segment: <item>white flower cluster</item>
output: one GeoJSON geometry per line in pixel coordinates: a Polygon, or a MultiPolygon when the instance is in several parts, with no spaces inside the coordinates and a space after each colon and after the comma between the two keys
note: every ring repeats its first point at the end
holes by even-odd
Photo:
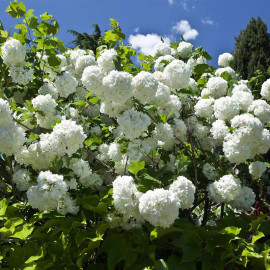
{"type": "MultiPolygon", "coordinates": [[[[212,77],[208,80],[207,85],[207,86],[206,90],[208,90],[204,92],[204,95],[211,95],[214,99],[219,98],[225,95],[227,91],[228,85],[227,81],[220,77],[212,77]]],[[[203,91],[201,95],[203,96],[203,91]]]]}
{"type": "Polygon", "coordinates": [[[31,68],[27,68],[19,66],[10,66],[9,69],[9,74],[12,79],[12,82],[15,83],[22,85],[26,85],[30,82],[33,81],[33,69],[31,68]]]}
{"type": "Polygon", "coordinates": [[[115,61],[118,53],[113,49],[108,49],[110,50],[103,50],[97,60],[98,65],[105,73],[109,73],[111,71],[115,69],[114,59],[115,61]]]}
{"type": "Polygon", "coordinates": [[[249,166],[249,170],[250,174],[254,177],[259,178],[262,176],[263,172],[267,171],[266,170],[266,167],[264,163],[265,162],[255,161],[257,162],[252,162],[249,166]]]}
{"type": "Polygon", "coordinates": [[[33,99],[32,100],[31,102],[35,110],[43,112],[42,113],[41,115],[39,112],[36,112],[37,124],[41,127],[49,129],[51,125],[56,117],[55,112],[55,108],[57,105],[56,101],[54,100],[50,94],[45,94],[47,95],[39,95],[33,99]]]}
{"type": "Polygon", "coordinates": [[[80,148],[81,148],[86,137],[81,126],[77,125],[75,121],[69,120],[62,120],[61,123],[56,124],[53,129],[52,133],[48,134],[40,134],[40,141],[31,144],[28,148],[25,145],[21,150],[16,153],[15,157],[18,162],[22,164],[30,165],[37,170],[41,170],[48,169],[53,157],[57,155],[59,159],[60,158],[67,154],[70,156],[76,152],[80,148]]]}
{"type": "Polygon", "coordinates": [[[11,115],[12,113],[10,109],[10,107],[7,101],[0,98],[0,153],[9,156],[16,153],[21,150],[26,139],[25,136],[24,130],[16,124],[13,120],[11,115]]]}
{"type": "Polygon", "coordinates": [[[162,188],[150,190],[143,194],[138,191],[133,178],[129,176],[118,176],[113,183],[113,192],[114,206],[120,214],[128,215],[142,222],[145,220],[156,226],[165,227],[169,227],[178,218],[179,208],[186,209],[193,207],[195,188],[191,181],[184,177],[179,177],[170,185],[169,190],[162,189],[162,188]]]}
{"type": "Polygon", "coordinates": [[[219,175],[215,168],[215,167],[208,163],[205,163],[203,166],[203,173],[206,178],[210,180],[215,180],[217,179],[219,175]]]}
{"type": "Polygon", "coordinates": [[[234,59],[233,55],[232,55],[229,53],[224,53],[220,55],[219,54],[218,60],[218,64],[219,66],[226,67],[230,66],[230,64],[234,59]]]}
{"type": "Polygon", "coordinates": [[[25,191],[32,186],[31,181],[31,174],[29,170],[23,169],[19,169],[14,173],[12,177],[12,181],[16,184],[16,188],[17,187],[19,191],[25,191]]]}
{"type": "Polygon", "coordinates": [[[181,209],[187,209],[192,208],[195,197],[194,198],[195,191],[195,187],[192,182],[185,177],[181,176],[180,176],[170,185],[169,190],[176,198],[178,200],[181,209]]]}
{"type": "Polygon", "coordinates": [[[103,182],[99,175],[95,173],[93,173],[88,162],[82,159],[81,159],[74,158],[70,160],[70,169],[72,169],[75,174],[79,177],[79,181],[84,187],[89,188],[99,188],[102,184],[103,182]]]}
{"type": "Polygon", "coordinates": [[[180,42],[177,48],[177,50],[182,58],[186,59],[192,52],[193,50],[193,45],[190,43],[183,41],[181,42],[180,42]]]}
{"type": "Polygon", "coordinates": [[[165,78],[166,83],[170,88],[179,90],[180,89],[185,88],[189,86],[189,82],[191,75],[191,70],[187,64],[186,64],[181,60],[175,60],[166,66],[163,73],[165,78]]]}
{"type": "Polygon", "coordinates": [[[131,109],[127,110],[120,116],[117,119],[119,126],[120,131],[124,134],[126,138],[132,140],[141,136],[146,131],[147,131],[148,126],[151,124],[151,120],[149,116],[145,114],[138,111],[132,110],[134,109],[131,109]]]}
{"type": "Polygon", "coordinates": [[[244,186],[242,187],[240,187],[238,195],[235,199],[230,202],[230,205],[234,208],[241,210],[251,210],[252,205],[255,203],[255,198],[256,198],[255,194],[251,188],[244,186]]]}
{"type": "Polygon", "coordinates": [[[25,46],[22,45],[20,41],[12,38],[10,38],[1,46],[2,57],[4,64],[14,66],[21,66],[25,65],[26,50],[25,46]]]}
{"type": "Polygon", "coordinates": [[[56,208],[58,212],[64,215],[68,213],[77,214],[79,207],[75,205],[75,201],[72,200],[67,192],[68,190],[67,184],[64,180],[62,175],[53,174],[49,171],[43,171],[39,173],[37,180],[37,185],[29,188],[27,192],[27,195],[29,203],[33,208],[37,208],[41,211],[48,211],[56,208]]]}
{"type": "Polygon", "coordinates": [[[228,203],[235,199],[238,196],[241,185],[240,180],[232,175],[225,175],[218,180],[208,185],[207,189],[208,193],[208,197],[218,203],[228,203]]]}
{"type": "Polygon", "coordinates": [[[163,42],[160,43],[159,42],[156,46],[155,44],[154,51],[153,55],[156,56],[160,56],[171,55],[171,50],[170,46],[163,42]]]}
{"type": "Polygon", "coordinates": [[[57,77],[54,84],[60,96],[66,98],[71,94],[76,92],[76,88],[78,85],[78,81],[73,76],[66,72],[60,76],[57,77]]]}
{"type": "Polygon", "coordinates": [[[152,74],[144,71],[142,71],[132,79],[132,84],[134,95],[134,97],[139,100],[142,104],[145,104],[152,100],[155,96],[158,88],[158,82],[152,74]]]}
{"type": "Polygon", "coordinates": [[[125,72],[121,72],[114,70],[113,70],[105,77],[104,77],[102,82],[103,84],[103,90],[104,94],[103,99],[104,102],[109,101],[118,104],[124,103],[133,96],[131,83],[132,81],[132,77],[129,73],[125,72]]]}
{"type": "Polygon", "coordinates": [[[99,150],[100,154],[97,156],[102,160],[107,161],[111,160],[115,162],[118,162],[122,160],[122,156],[120,148],[120,145],[116,143],[111,143],[110,145],[106,144],[102,144],[99,146],[99,150]]]}
{"type": "Polygon", "coordinates": [[[261,92],[260,91],[261,96],[267,100],[268,101],[270,101],[270,79],[266,80],[262,85],[261,92]]]}
{"type": "Polygon", "coordinates": [[[165,190],[160,188],[161,189],[156,189],[147,191],[146,193],[141,196],[139,203],[139,209],[140,213],[143,217],[146,220],[155,226],[165,227],[169,227],[177,219],[179,211],[179,204],[178,199],[177,201],[169,190],[165,190]]]}
{"type": "Polygon", "coordinates": [[[222,97],[216,100],[215,99],[214,110],[214,114],[217,119],[226,121],[231,119],[235,116],[239,114],[240,110],[239,102],[231,97],[227,96],[226,97],[222,97]]]}
{"type": "Polygon", "coordinates": [[[231,126],[234,130],[224,138],[223,149],[225,156],[229,159],[231,163],[235,163],[238,164],[244,162],[248,159],[252,159],[258,154],[263,154],[267,152],[270,147],[270,134],[268,130],[264,128],[260,120],[252,115],[247,113],[246,114],[236,115],[231,121],[231,126]]]}

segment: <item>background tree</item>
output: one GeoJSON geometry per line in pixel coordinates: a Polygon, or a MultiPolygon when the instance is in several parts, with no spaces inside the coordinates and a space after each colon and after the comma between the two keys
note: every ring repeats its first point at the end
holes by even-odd
{"type": "Polygon", "coordinates": [[[95,54],[96,50],[96,49],[99,45],[99,40],[101,37],[101,31],[98,25],[99,24],[94,24],[91,26],[95,29],[94,30],[91,35],[85,32],[81,33],[74,30],[69,30],[67,31],[77,38],[74,38],[76,39],[70,42],[82,49],[87,49],[92,50],[95,54]]]}
{"type": "Polygon", "coordinates": [[[240,31],[239,37],[235,37],[236,41],[235,46],[235,50],[234,59],[235,57],[234,67],[237,72],[242,75],[243,79],[250,79],[254,75],[256,70],[260,70],[265,74],[270,64],[270,39],[266,24],[262,21],[260,17],[256,19],[252,17],[250,21],[245,30],[240,31]]]}

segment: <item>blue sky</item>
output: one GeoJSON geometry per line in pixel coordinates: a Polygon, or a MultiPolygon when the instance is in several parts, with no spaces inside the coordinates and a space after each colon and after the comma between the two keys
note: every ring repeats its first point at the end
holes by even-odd
{"type": "MultiPolygon", "coordinates": [[[[213,58],[212,64],[216,65],[218,55],[224,52],[230,52],[234,49],[235,37],[244,29],[250,18],[260,16],[270,29],[270,18],[269,14],[270,6],[270,0],[197,0],[24,0],[27,9],[34,9],[36,15],[40,15],[46,11],[55,16],[60,25],[60,31],[58,37],[64,41],[66,45],[73,39],[72,35],[66,32],[69,28],[81,32],[92,32],[90,26],[95,23],[99,24],[103,32],[109,28],[109,18],[113,18],[119,21],[127,40],[131,42],[137,49],[143,52],[149,53],[162,36],[166,40],[172,40],[179,41],[181,32],[196,46],[203,46],[213,58]]],[[[0,0],[0,17],[6,29],[12,27],[17,22],[4,12],[9,3],[7,0],[0,0]]]]}

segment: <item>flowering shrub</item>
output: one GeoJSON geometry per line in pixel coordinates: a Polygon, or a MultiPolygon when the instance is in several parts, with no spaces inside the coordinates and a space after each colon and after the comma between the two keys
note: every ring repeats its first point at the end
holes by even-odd
{"type": "Polygon", "coordinates": [[[13,17],[23,19],[23,23],[16,25],[16,31],[11,38],[6,31],[1,31],[1,43],[0,154],[1,197],[0,222],[0,269],[246,269],[270,269],[269,221],[267,217],[269,197],[268,153],[270,146],[270,107],[268,103],[270,95],[269,79],[263,83],[259,100],[254,97],[250,83],[242,80],[229,66],[233,59],[231,54],[225,53],[219,57],[220,68],[214,71],[206,62],[212,58],[201,48],[194,48],[192,44],[185,42],[157,45],[154,56],[137,55],[141,64],[134,64],[136,52],[129,46],[124,45],[124,36],[117,22],[111,18],[111,30],[105,32],[95,55],[92,51],[77,49],[67,49],[56,36],[59,26],[53,16],[45,13],[38,18],[20,2],[13,1],[6,11],[13,17]]]}

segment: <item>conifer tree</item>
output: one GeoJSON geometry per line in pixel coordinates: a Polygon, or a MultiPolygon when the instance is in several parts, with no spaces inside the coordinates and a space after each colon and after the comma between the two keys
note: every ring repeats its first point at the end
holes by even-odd
{"type": "Polygon", "coordinates": [[[252,17],[249,23],[246,27],[246,29],[241,31],[238,37],[235,37],[236,41],[235,46],[235,50],[234,59],[235,57],[234,66],[235,70],[245,79],[250,79],[254,75],[256,70],[260,70],[265,74],[267,69],[270,65],[270,38],[268,33],[266,24],[258,16],[257,20],[252,17]]]}

